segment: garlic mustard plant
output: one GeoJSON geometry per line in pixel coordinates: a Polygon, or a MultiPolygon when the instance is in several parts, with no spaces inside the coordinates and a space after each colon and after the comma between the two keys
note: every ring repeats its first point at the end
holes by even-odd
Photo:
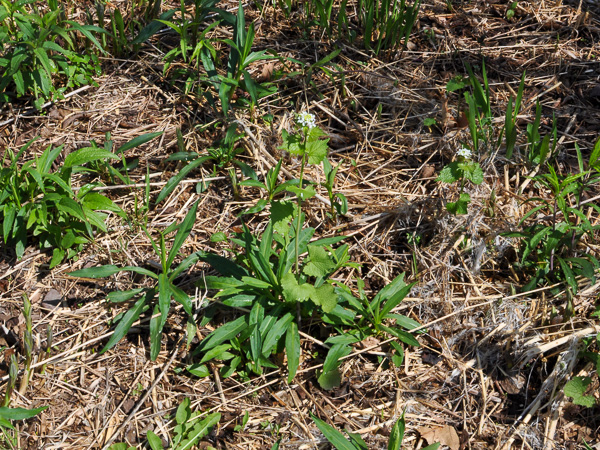
{"type": "Polygon", "coordinates": [[[316,126],[316,120],[314,115],[310,113],[306,112],[304,112],[299,114],[297,118],[297,122],[300,126],[305,127],[309,129],[315,128],[316,126]]]}
{"type": "Polygon", "coordinates": [[[483,172],[478,162],[474,161],[472,152],[469,148],[463,147],[458,150],[456,154],[456,160],[444,167],[441,172],[437,180],[447,183],[454,183],[460,180],[460,186],[459,199],[455,202],[451,202],[447,203],[446,207],[449,212],[453,214],[467,214],[467,204],[471,201],[469,194],[463,191],[468,180],[477,185],[483,183],[483,172]]]}
{"type": "Polygon", "coordinates": [[[457,151],[457,156],[466,159],[472,159],[472,153],[470,149],[463,147],[457,151]]]}

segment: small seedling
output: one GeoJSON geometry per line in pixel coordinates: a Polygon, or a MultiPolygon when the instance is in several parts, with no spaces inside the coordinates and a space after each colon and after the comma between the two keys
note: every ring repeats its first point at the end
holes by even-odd
{"type": "MultiPolygon", "coordinates": [[[[201,420],[202,413],[197,411],[192,413],[189,398],[185,398],[179,406],[176,413],[175,420],[176,424],[171,444],[168,448],[171,450],[186,450],[195,448],[199,441],[211,431],[212,427],[220,421],[221,417],[221,413],[214,413],[210,414],[201,420]]],[[[161,439],[152,431],[148,429],[147,434],[148,443],[152,450],[164,450],[161,439]]]]}
{"type": "Polygon", "coordinates": [[[474,161],[471,150],[467,148],[461,148],[457,153],[457,160],[449,164],[443,168],[437,180],[446,183],[451,183],[460,182],[459,199],[455,202],[451,202],[447,203],[446,207],[449,212],[453,214],[467,214],[467,207],[471,200],[470,195],[463,191],[468,180],[477,185],[482,183],[484,178],[482,169],[476,161],[474,161]]]}

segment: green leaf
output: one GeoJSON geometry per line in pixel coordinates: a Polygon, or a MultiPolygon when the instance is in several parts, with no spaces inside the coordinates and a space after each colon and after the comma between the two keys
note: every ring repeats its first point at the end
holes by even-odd
{"type": "Polygon", "coordinates": [[[116,273],[129,271],[149,276],[158,280],[158,275],[146,269],[140,267],[132,266],[118,267],[114,265],[103,265],[105,266],[93,267],[79,270],[71,272],[68,274],[74,277],[97,278],[102,278],[110,276],[116,273]]]}
{"type": "Polygon", "coordinates": [[[309,245],[308,244],[309,262],[304,266],[303,271],[306,275],[318,278],[326,277],[336,266],[332,259],[331,255],[321,246],[309,245]]]}
{"type": "Polygon", "coordinates": [[[64,249],[57,247],[53,249],[53,253],[51,261],[49,266],[51,269],[55,267],[62,262],[65,256],[65,252],[64,249]]]}
{"type": "Polygon", "coordinates": [[[340,385],[341,381],[341,376],[338,369],[341,362],[341,358],[351,353],[352,349],[345,343],[335,344],[330,348],[323,365],[323,370],[318,379],[320,385],[324,390],[329,390],[340,385]]]}
{"type": "Polygon", "coordinates": [[[162,331],[167,319],[170,307],[171,293],[169,287],[169,282],[166,274],[159,274],[158,287],[158,304],[155,306],[150,323],[150,352],[151,360],[155,361],[160,351],[162,336],[162,331]]]}
{"type": "Polygon", "coordinates": [[[148,292],[135,303],[134,306],[125,313],[119,322],[108,342],[100,352],[102,354],[111,348],[125,336],[133,324],[139,317],[146,307],[146,304],[150,297],[154,295],[153,291],[148,292]]]}
{"type": "Polygon", "coordinates": [[[178,253],[181,247],[189,235],[193,227],[196,220],[196,213],[199,201],[198,199],[192,206],[182,222],[179,226],[170,251],[166,264],[167,267],[170,267],[178,253]]]}
{"type": "MultiPolygon", "coordinates": [[[[306,142],[306,153],[308,156],[308,163],[313,165],[319,164],[326,158],[328,150],[328,143],[329,139],[325,139],[323,140],[317,140],[310,142],[306,142]]],[[[313,128],[312,130],[319,129],[317,128],[313,128]]]]}
{"type": "Polygon", "coordinates": [[[207,254],[203,251],[198,251],[191,254],[184,259],[174,270],[170,272],[169,277],[170,281],[175,280],[180,274],[198,261],[202,259],[207,254]]]}
{"type": "Polygon", "coordinates": [[[392,354],[391,359],[393,364],[397,367],[401,367],[403,363],[404,359],[404,350],[402,346],[401,346],[397,343],[391,340],[390,345],[394,348],[395,352],[395,353],[392,354]]]}
{"type": "Polygon", "coordinates": [[[225,353],[231,348],[231,344],[222,344],[214,347],[207,351],[202,358],[199,363],[200,364],[215,359],[219,360],[221,356],[225,353]]]}
{"type": "Polygon", "coordinates": [[[337,297],[333,286],[329,284],[324,284],[319,287],[314,289],[314,291],[310,295],[311,300],[316,304],[321,306],[321,307],[325,313],[329,313],[333,311],[337,305],[337,297]]]}
{"type": "Polygon", "coordinates": [[[200,423],[195,425],[191,431],[186,437],[186,440],[181,443],[182,445],[177,450],[186,450],[190,449],[203,437],[210,431],[210,428],[217,424],[221,418],[221,413],[213,413],[208,416],[200,423]]]}
{"type": "Polygon", "coordinates": [[[469,194],[465,193],[461,193],[458,202],[451,202],[447,203],[446,207],[449,212],[456,215],[462,215],[467,214],[468,211],[467,207],[470,202],[470,198],[469,194]]]}
{"type": "Polygon", "coordinates": [[[41,63],[44,69],[47,73],[48,77],[51,77],[53,72],[50,61],[46,52],[44,48],[42,48],[38,47],[34,49],[34,52],[37,57],[37,58],[41,63]]]}
{"type": "Polygon", "coordinates": [[[352,350],[350,346],[345,344],[334,344],[329,350],[324,363],[323,367],[323,371],[327,372],[335,370],[338,368],[342,358],[350,354],[352,350]]]}
{"type": "Polygon", "coordinates": [[[563,273],[567,282],[572,289],[573,290],[573,294],[577,294],[578,288],[578,284],[576,279],[575,274],[565,259],[558,257],[558,261],[561,267],[563,273]]]}
{"type": "Polygon", "coordinates": [[[174,299],[177,302],[183,306],[184,310],[188,315],[188,317],[193,317],[193,306],[190,298],[188,294],[180,288],[169,282],[169,288],[174,299]]]}
{"type": "Polygon", "coordinates": [[[587,388],[593,380],[589,377],[573,377],[570,381],[565,384],[564,391],[565,395],[573,398],[573,403],[577,405],[584,406],[589,408],[593,407],[596,403],[595,397],[591,395],[584,395],[587,388]]]}
{"type": "Polygon", "coordinates": [[[457,181],[462,178],[462,171],[459,169],[458,162],[452,162],[446,166],[441,170],[439,175],[436,181],[439,181],[447,183],[453,183],[457,181]]]}
{"type": "Polygon", "coordinates": [[[94,31],[98,33],[106,33],[106,31],[96,26],[90,25],[81,25],[75,21],[67,20],[66,19],[65,23],[69,24],[75,29],[79,31],[88,39],[103,53],[107,56],[107,52],[103,48],[96,38],[91,34],[91,31],[94,31]]]}
{"type": "Polygon", "coordinates": [[[269,355],[279,340],[287,330],[287,329],[290,324],[294,319],[294,315],[289,312],[282,317],[271,327],[263,341],[262,353],[265,357],[269,355]]]}
{"type": "Polygon", "coordinates": [[[86,147],[69,154],[65,159],[63,164],[63,168],[68,168],[76,166],[80,166],[93,161],[109,159],[118,159],[120,158],[113,153],[102,149],[91,147],[86,147]]]}
{"type": "Polygon", "coordinates": [[[293,202],[289,201],[273,201],[270,208],[271,216],[271,222],[273,223],[273,227],[275,231],[284,236],[287,235],[289,228],[289,222],[293,219],[295,211],[295,206],[293,202]]]}
{"type": "Polygon", "coordinates": [[[102,195],[95,192],[91,192],[84,196],[82,200],[82,204],[86,207],[92,210],[101,210],[118,212],[124,215],[124,213],[121,208],[116,205],[113,201],[102,195]]]}
{"type": "Polygon", "coordinates": [[[176,412],[175,419],[178,424],[183,424],[187,422],[191,418],[192,412],[190,408],[191,400],[187,397],[185,397],[180,404],[176,412]]]}
{"type": "Polygon", "coordinates": [[[205,352],[227,340],[229,340],[233,338],[243,331],[248,328],[247,316],[243,316],[216,329],[203,339],[197,348],[193,351],[193,355],[197,355],[202,352],[205,352]]]}
{"type": "Polygon", "coordinates": [[[147,432],[147,437],[148,443],[150,446],[152,450],[164,450],[164,448],[162,444],[162,441],[153,431],[149,430],[147,432]]]}
{"type": "Polygon", "coordinates": [[[398,314],[394,314],[390,313],[385,316],[386,318],[395,319],[397,325],[402,327],[408,330],[412,330],[413,329],[421,326],[420,323],[404,315],[398,314]]]}
{"type": "Polygon", "coordinates": [[[163,132],[155,132],[151,133],[144,134],[133,139],[129,141],[120,147],[114,153],[118,155],[128,150],[139,146],[163,134],[163,132]]]}
{"type": "Polygon", "coordinates": [[[299,134],[289,134],[286,130],[282,130],[282,135],[283,145],[278,148],[284,150],[289,153],[296,155],[301,156],[303,152],[301,146],[303,139],[299,134]]]}
{"type": "Polygon", "coordinates": [[[81,207],[77,202],[72,199],[67,197],[62,197],[57,206],[58,209],[82,221],[82,222],[86,222],[86,219],[84,215],[83,211],[81,207]]]}
{"type": "Polygon", "coordinates": [[[2,427],[13,430],[16,428],[11,424],[11,422],[7,420],[0,416],[0,427],[2,427]]]}
{"type": "MultiPolygon", "coordinates": [[[[397,291],[392,294],[389,298],[385,299],[385,304],[380,312],[380,317],[383,318],[387,317],[390,312],[397,306],[398,306],[410,291],[414,285],[415,284],[406,285],[397,291]]],[[[401,284],[404,284],[403,279],[401,284]]]]}
{"type": "Polygon", "coordinates": [[[402,415],[394,425],[391,431],[390,436],[388,443],[388,450],[401,450],[401,446],[405,431],[405,425],[404,412],[402,415]]]}
{"type": "Polygon", "coordinates": [[[286,343],[285,341],[287,359],[288,373],[288,384],[291,384],[299,367],[301,350],[300,343],[300,339],[297,322],[292,321],[289,326],[286,333],[286,343]]]}
{"type": "Polygon", "coordinates": [[[458,90],[462,89],[465,87],[465,83],[461,75],[457,76],[456,76],[448,81],[446,88],[447,92],[454,92],[458,90]]]}
{"type": "Polygon", "coordinates": [[[178,174],[168,180],[165,186],[164,186],[156,200],[156,204],[157,204],[164,200],[178,185],[186,176],[190,172],[194,169],[200,166],[208,160],[212,159],[212,156],[204,155],[206,156],[199,157],[185,166],[178,174]]]}
{"type": "Polygon", "coordinates": [[[177,11],[177,9],[172,9],[165,12],[159,16],[160,21],[159,19],[153,21],[142,29],[136,38],[132,42],[133,45],[137,45],[141,44],[145,42],[151,37],[159,31],[163,26],[160,20],[168,21],[177,11]]]}
{"type": "Polygon", "coordinates": [[[484,176],[483,172],[481,168],[478,163],[477,165],[475,162],[476,166],[471,173],[469,177],[466,178],[470,179],[474,184],[478,185],[481,184],[484,180],[484,176]]]}
{"type": "Polygon", "coordinates": [[[314,294],[315,288],[311,284],[305,283],[299,284],[293,273],[289,272],[282,277],[281,282],[284,298],[289,302],[303,302],[309,299],[314,294]]]}
{"type": "Polygon", "coordinates": [[[113,303],[118,303],[130,300],[130,299],[139,294],[145,290],[144,288],[137,288],[132,290],[122,291],[114,291],[107,294],[107,300],[113,303]]]}
{"type": "Polygon", "coordinates": [[[195,363],[197,364],[192,364],[187,366],[186,369],[187,371],[196,376],[202,378],[210,376],[210,372],[207,366],[203,364],[201,364],[195,363]]]}
{"type": "Polygon", "coordinates": [[[311,414],[311,417],[313,421],[329,442],[338,450],[357,450],[355,446],[347,440],[341,432],[334,428],[315,416],[311,414]]]}
{"type": "Polygon", "coordinates": [[[406,274],[402,273],[397,276],[389,283],[377,293],[371,302],[371,308],[375,311],[379,311],[381,304],[390,299],[396,299],[399,294],[402,299],[406,294],[405,290],[407,285],[404,280],[405,275],[406,274]]]}
{"type": "Polygon", "coordinates": [[[269,289],[273,287],[270,283],[251,277],[244,276],[241,281],[247,286],[256,288],[261,289],[269,289]]]}
{"type": "Polygon", "coordinates": [[[420,347],[420,344],[413,335],[403,330],[382,325],[380,325],[381,330],[386,332],[393,336],[397,337],[399,339],[403,342],[411,346],[420,347]]]}
{"type": "Polygon", "coordinates": [[[358,450],[368,450],[368,447],[366,443],[358,433],[353,433],[349,431],[347,429],[345,430],[349,437],[350,441],[355,447],[358,450]]]}
{"type": "Polygon", "coordinates": [[[41,407],[32,409],[16,408],[0,407],[0,417],[1,417],[7,420],[25,420],[33,417],[48,408],[48,406],[41,407]]]}
{"type": "Polygon", "coordinates": [[[315,196],[316,192],[314,186],[310,185],[306,186],[305,188],[301,188],[297,186],[291,185],[286,187],[286,190],[296,195],[301,201],[305,201],[315,196]]]}
{"type": "Polygon", "coordinates": [[[128,444],[124,442],[119,442],[121,443],[116,443],[109,446],[108,449],[109,450],[136,450],[136,448],[134,447],[129,446],[128,444]]]}
{"type": "Polygon", "coordinates": [[[4,242],[7,242],[12,233],[13,225],[16,216],[17,210],[17,206],[13,204],[6,204],[3,213],[3,234],[4,242]]]}

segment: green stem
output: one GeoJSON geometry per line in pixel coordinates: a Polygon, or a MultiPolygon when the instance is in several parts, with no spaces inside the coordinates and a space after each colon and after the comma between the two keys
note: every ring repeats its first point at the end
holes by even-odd
{"type": "MultiPolygon", "coordinates": [[[[296,277],[299,277],[299,237],[301,225],[300,221],[301,219],[301,213],[302,199],[301,195],[297,195],[298,207],[296,228],[295,249],[295,271],[296,277]]],[[[303,184],[303,180],[304,170],[306,162],[306,135],[305,133],[302,146],[303,150],[301,163],[299,183],[299,188],[302,189],[303,184]]]]}

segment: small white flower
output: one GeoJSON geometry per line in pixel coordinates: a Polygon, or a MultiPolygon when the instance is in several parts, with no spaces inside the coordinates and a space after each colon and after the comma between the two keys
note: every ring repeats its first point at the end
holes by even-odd
{"type": "Polygon", "coordinates": [[[316,127],[316,120],[314,115],[307,112],[303,112],[298,115],[297,119],[297,123],[302,126],[305,127],[312,128],[316,127]]]}
{"type": "Polygon", "coordinates": [[[471,159],[472,157],[472,153],[470,149],[466,148],[462,148],[457,151],[457,156],[462,157],[466,159],[471,159]]]}

